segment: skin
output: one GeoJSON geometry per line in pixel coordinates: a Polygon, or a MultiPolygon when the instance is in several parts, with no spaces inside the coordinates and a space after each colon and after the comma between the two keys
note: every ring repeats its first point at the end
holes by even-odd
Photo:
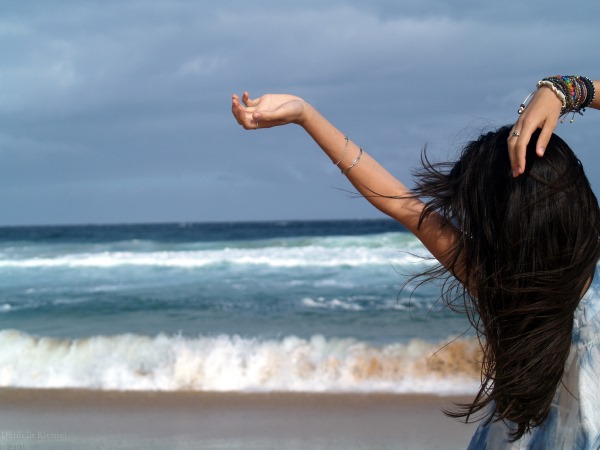
{"type": "MultiPolygon", "coordinates": [[[[446,265],[448,252],[457,236],[458,231],[438,215],[432,214],[419,227],[418,223],[424,205],[422,201],[411,197],[411,193],[407,187],[392,175],[364,151],[359,161],[346,175],[355,188],[376,208],[402,224],[418,237],[429,250],[441,263],[446,265]]],[[[262,129],[289,124],[296,124],[304,128],[308,133],[334,163],[340,162],[345,144],[344,134],[337,129],[314,108],[302,99],[291,95],[269,94],[252,100],[246,91],[241,99],[235,94],[232,98],[232,112],[239,124],[247,130],[262,129]]],[[[359,155],[359,148],[354,142],[349,141],[345,155],[338,167],[342,170],[349,168],[359,155]]]]}
{"type": "MultiPolygon", "coordinates": [[[[392,175],[367,153],[363,152],[359,160],[346,174],[349,180],[360,193],[376,208],[402,224],[414,234],[442,264],[449,268],[448,254],[460,232],[434,212],[418,227],[419,219],[425,205],[421,200],[413,198],[408,188],[392,175]]],[[[252,100],[245,91],[241,99],[236,95],[232,95],[232,112],[238,123],[246,130],[263,129],[290,124],[300,125],[308,133],[334,163],[343,171],[351,166],[357,159],[360,149],[354,142],[349,141],[344,155],[345,140],[343,133],[338,130],[314,108],[302,99],[293,95],[281,94],[267,94],[252,100]]],[[[521,136],[512,136],[507,140],[513,176],[518,176],[524,172],[526,148],[534,131],[540,127],[542,131],[536,144],[537,154],[541,157],[558,122],[562,103],[550,88],[542,87],[533,96],[524,111],[518,118],[513,129],[521,136]]],[[[594,82],[598,94],[590,107],[600,109],[600,81],[594,82]]],[[[462,278],[455,267],[455,277],[462,278]]]]}
{"type": "MultiPolygon", "coordinates": [[[[511,135],[508,139],[508,145],[512,171],[515,178],[524,172],[526,149],[533,133],[539,128],[541,131],[536,146],[536,152],[539,157],[543,156],[551,136],[555,129],[559,120],[562,104],[554,92],[548,87],[545,86],[538,89],[525,109],[516,122],[513,130],[520,133],[520,137],[511,135]]],[[[593,81],[597,95],[589,107],[597,109],[600,109],[600,81],[593,81]]]]}

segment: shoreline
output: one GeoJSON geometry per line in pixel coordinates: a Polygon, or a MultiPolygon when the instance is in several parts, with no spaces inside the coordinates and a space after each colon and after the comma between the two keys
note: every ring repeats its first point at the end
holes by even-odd
{"type": "Polygon", "coordinates": [[[33,389],[1,388],[0,393],[0,422],[2,429],[0,444],[29,449],[111,448],[186,449],[288,449],[320,450],[340,448],[349,450],[368,449],[465,449],[477,424],[467,425],[444,415],[442,409],[452,407],[453,403],[469,401],[470,397],[443,397],[435,395],[371,393],[316,393],[272,392],[266,393],[175,391],[106,391],[71,389],[33,389]]]}

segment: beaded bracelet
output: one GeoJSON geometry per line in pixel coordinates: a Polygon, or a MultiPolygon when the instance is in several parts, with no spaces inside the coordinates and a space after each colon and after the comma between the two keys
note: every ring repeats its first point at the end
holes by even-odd
{"type": "Polygon", "coordinates": [[[587,95],[586,101],[583,103],[581,107],[582,109],[586,108],[594,101],[596,92],[595,91],[595,87],[593,81],[587,77],[583,76],[581,77],[580,77],[583,81],[589,94],[591,91],[591,95],[587,95]]]}
{"type": "Polygon", "coordinates": [[[343,170],[342,169],[342,174],[345,175],[359,162],[363,153],[363,151],[362,147],[359,147],[359,154],[355,160],[354,160],[350,166],[343,170]]]}

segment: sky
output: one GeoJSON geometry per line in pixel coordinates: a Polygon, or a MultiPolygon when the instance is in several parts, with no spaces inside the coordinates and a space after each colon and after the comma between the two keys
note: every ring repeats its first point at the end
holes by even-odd
{"type": "MultiPolygon", "coordinates": [[[[542,77],[558,74],[581,74],[600,79],[600,59],[598,55],[600,2],[586,2],[567,12],[565,3],[552,0],[505,1],[457,0],[294,0],[223,1],[110,0],[106,1],[68,0],[40,1],[0,1],[0,225],[184,222],[379,218],[382,214],[349,192],[352,188],[302,129],[294,125],[270,130],[246,131],[237,125],[230,112],[230,95],[248,90],[253,97],[269,92],[292,93],[304,98],[408,185],[425,144],[434,160],[452,159],[466,141],[484,131],[514,121],[519,104],[542,77]]],[[[557,131],[579,154],[594,188],[600,191],[600,111],[587,111],[583,117],[559,125],[557,131]]]]}

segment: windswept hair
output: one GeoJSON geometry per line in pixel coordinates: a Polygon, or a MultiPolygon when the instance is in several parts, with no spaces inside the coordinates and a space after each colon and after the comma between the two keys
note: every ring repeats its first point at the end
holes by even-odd
{"type": "Polygon", "coordinates": [[[423,169],[416,173],[415,195],[427,202],[420,219],[420,225],[432,213],[441,214],[448,226],[454,226],[460,234],[446,261],[446,268],[439,266],[422,274],[427,279],[444,279],[442,297],[453,308],[465,311],[479,338],[483,352],[481,388],[471,404],[458,405],[458,410],[446,414],[468,420],[478,412],[489,422],[502,420],[510,424],[512,440],[517,440],[546,419],[555,393],[562,379],[566,360],[570,350],[574,312],[593,277],[600,254],[600,210],[580,161],[562,139],[553,134],[542,159],[534,154],[539,131],[533,135],[527,150],[525,173],[517,178],[511,177],[507,143],[511,126],[506,126],[468,143],[455,163],[433,164],[422,154],[423,169]]]}

